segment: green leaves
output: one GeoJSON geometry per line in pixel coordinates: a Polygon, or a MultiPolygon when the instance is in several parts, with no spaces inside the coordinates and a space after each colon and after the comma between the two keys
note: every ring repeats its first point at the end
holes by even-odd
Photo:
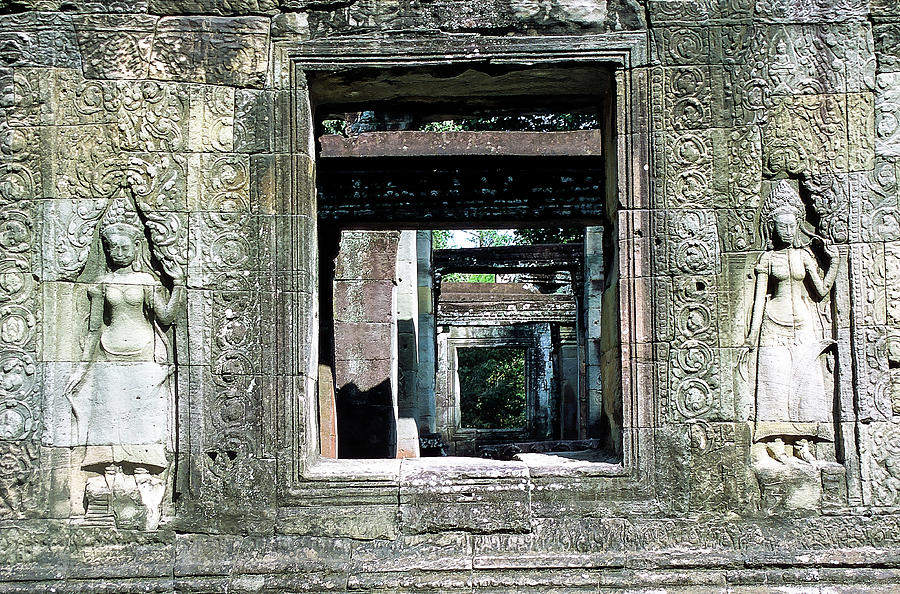
{"type": "Polygon", "coordinates": [[[461,423],[463,427],[486,429],[511,429],[524,427],[526,423],[525,350],[520,348],[462,348],[457,350],[460,391],[461,423]]]}

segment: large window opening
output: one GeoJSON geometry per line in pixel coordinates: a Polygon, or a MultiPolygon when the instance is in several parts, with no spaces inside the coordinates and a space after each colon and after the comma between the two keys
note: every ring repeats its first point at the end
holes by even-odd
{"type": "Polygon", "coordinates": [[[471,65],[467,67],[318,73],[309,80],[317,128],[317,177],[320,277],[319,400],[321,454],[328,457],[375,458],[434,455],[507,457],[519,452],[560,452],[594,449],[604,460],[621,451],[621,406],[617,311],[603,303],[616,303],[616,242],[609,175],[613,141],[611,75],[603,68],[564,65],[528,68],[471,65]]]}
{"type": "Polygon", "coordinates": [[[464,428],[489,430],[522,429],[526,426],[526,350],[521,348],[500,347],[496,348],[463,348],[457,350],[457,375],[459,379],[460,425],[464,428]]]}

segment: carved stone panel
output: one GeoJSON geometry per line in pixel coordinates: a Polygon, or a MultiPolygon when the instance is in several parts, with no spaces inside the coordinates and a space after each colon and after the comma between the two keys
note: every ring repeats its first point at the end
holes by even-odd
{"type": "Polygon", "coordinates": [[[3,62],[5,67],[44,67],[79,68],[81,64],[75,33],[71,20],[65,15],[58,13],[46,13],[30,12],[19,14],[11,14],[0,17],[0,45],[3,49],[3,62]]]}
{"type": "Polygon", "coordinates": [[[710,274],[717,272],[720,266],[719,253],[719,243],[713,210],[690,210],[674,211],[668,212],[667,238],[671,244],[669,248],[669,269],[677,274],[694,275],[710,274]]]}
{"type": "Polygon", "coordinates": [[[202,86],[191,88],[190,101],[190,117],[189,150],[199,152],[230,152],[234,150],[234,123],[235,93],[234,89],[227,87],[202,86]]]}
{"type": "Polygon", "coordinates": [[[148,74],[149,60],[157,18],[148,16],[105,14],[107,15],[79,15],[74,21],[75,28],[84,66],[84,73],[89,78],[124,79],[135,79],[146,78],[148,74]]]}
{"type": "Polygon", "coordinates": [[[842,20],[849,19],[860,19],[866,15],[867,5],[863,0],[830,0],[826,1],[804,0],[758,0],[756,7],[757,12],[763,19],[776,22],[780,21],[793,22],[830,22],[838,18],[842,20]]]}
{"type": "Polygon", "coordinates": [[[852,190],[851,176],[842,174],[828,174],[816,176],[809,176],[803,183],[803,187],[807,191],[812,202],[812,209],[816,216],[818,231],[832,243],[847,243],[850,238],[850,197],[852,190]]]}
{"type": "Polygon", "coordinates": [[[875,111],[875,150],[877,155],[896,157],[900,156],[900,73],[879,73],[876,78],[875,111]]]}
{"type": "Polygon", "coordinates": [[[866,504],[879,507],[893,507],[900,506],[900,459],[900,423],[895,420],[888,422],[877,422],[861,425],[861,435],[860,452],[864,461],[863,474],[864,496],[866,504]]]}
{"type": "Polygon", "coordinates": [[[149,68],[150,76],[157,79],[239,86],[259,87],[263,85],[268,64],[268,20],[260,17],[223,18],[217,17],[169,17],[161,19],[157,25],[149,68]]]}
{"type": "Polygon", "coordinates": [[[719,378],[719,355],[717,345],[715,292],[714,277],[690,277],[676,279],[674,289],[675,340],[669,354],[671,381],[672,419],[720,419],[723,413],[726,419],[730,416],[722,405],[719,378]]]}
{"type": "Polygon", "coordinates": [[[876,245],[853,246],[850,253],[851,304],[855,311],[853,328],[854,376],[860,420],[889,420],[892,414],[888,360],[888,338],[885,326],[886,317],[887,279],[883,247],[876,245]]]}
{"type": "Polygon", "coordinates": [[[900,71],[900,24],[893,22],[883,22],[873,25],[874,47],[875,53],[878,59],[878,68],[879,72],[893,72],[900,71]]]}
{"type": "Polygon", "coordinates": [[[845,95],[807,95],[772,98],[773,105],[770,120],[763,130],[764,173],[769,176],[776,177],[818,173],[828,173],[848,171],[847,124],[847,107],[845,95]]]}
{"type": "Polygon", "coordinates": [[[746,424],[721,423],[710,423],[700,419],[686,424],[690,437],[691,474],[690,505],[693,510],[708,510],[731,509],[738,511],[749,509],[756,496],[756,486],[752,476],[748,471],[748,455],[750,447],[750,430],[746,424]]]}
{"type": "Polygon", "coordinates": [[[867,241],[894,241],[900,239],[900,194],[898,188],[898,164],[886,159],[877,159],[873,171],[850,175],[850,242],[867,241]]]}
{"type": "Polygon", "coordinates": [[[706,28],[685,26],[654,29],[657,56],[664,65],[698,64],[705,64],[709,62],[710,48],[710,30],[706,28]]]}
{"type": "MultiPolygon", "coordinates": [[[[43,403],[41,397],[44,369],[41,364],[42,346],[39,308],[40,288],[35,281],[41,266],[40,244],[42,212],[39,187],[33,178],[40,161],[29,155],[28,144],[35,136],[16,132],[6,127],[2,135],[13,134],[12,143],[0,147],[0,228],[0,518],[5,519],[38,515],[45,509],[40,450],[40,440],[43,428],[43,403]]],[[[37,79],[31,76],[14,76],[8,78],[4,87],[12,92],[13,101],[1,103],[2,115],[16,123],[38,123],[40,116],[40,102],[34,102],[30,90],[37,88],[37,79]]]]}
{"type": "Polygon", "coordinates": [[[686,130],[666,132],[663,158],[665,163],[665,205],[670,208],[708,208],[712,206],[713,151],[712,136],[710,130],[686,130]]]}

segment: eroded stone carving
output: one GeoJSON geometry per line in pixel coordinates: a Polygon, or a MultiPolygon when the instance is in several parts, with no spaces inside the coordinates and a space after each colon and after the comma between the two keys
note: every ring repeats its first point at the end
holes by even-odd
{"type": "Polygon", "coordinates": [[[143,225],[133,205],[121,194],[111,202],[100,223],[103,249],[107,262],[106,272],[87,290],[90,303],[87,333],[83,342],[82,362],[75,367],[64,392],[72,408],[75,430],[74,445],[83,452],[79,465],[82,470],[94,474],[87,479],[85,487],[85,520],[92,523],[114,523],[121,528],[155,529],[159,522],[160,505],[165,488],[165,472],[171,461],[171,412],[174,395],[174,369],[170,343],[163,329],[174,321],[183,300],[183,279],[178,267],[166,267],[175,284],[170,294],[157,277],[149,263],[148,247],[143,239],[143,225]]]}
{"type": "Polygon", "coordinates": [[[755,268],[756,277],[750,329],[745,345],[756,357],[754,444],[754,465],[764,496],[769,495],[786,509],[817,506],[821,497],[820,459],[833,458],[824,445],[834,443],[833,389],[829,390],[823,358],[830,358],[833,341],[825,335],[824,328],[830,325],[814,302],[827,297],[838,273],[838,250],[816,234],[806,232],[820,245],[828,262],[824,277],[820,275],[818,262],[810,247],[801,240],[800,232],[804,217],[804,207],[797,192],[788,181],[781,181],[774,186],[762,209],[763,231],[767,238],[767,251],[762,254],[755,268]]]}
{"type": "Polygon", "coordinates": [[[811,450],[812,442],[833,440],[832,397],[825,387],[824,375],[818,359],[835,341],[824,337],[818,310],[803,283],[809,281],[817,293],[816,298],[824,299],[830,291],[837,273],[838,251],[816,235],[812,238],[823,244],[829,263],[824,278],[820,276],[815,256],[801,241],[798,233],[804,216],[799,196],[788,182],[779,182],[764,205],[763,215],[769,248],[761,257],[755,269],[756,281],[751,327],[745,346],[757,351],[756,400],[756,421],[754,441],[766,443],[766,449],[771,457],[783,463],[794,462],[788,457],[786,440],[795,441],[794,456],[805,462],[814,463],[815,457],[811,450]]]}

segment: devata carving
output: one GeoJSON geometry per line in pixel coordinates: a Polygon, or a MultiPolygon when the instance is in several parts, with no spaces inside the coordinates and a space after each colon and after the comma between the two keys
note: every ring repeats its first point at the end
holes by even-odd
{"type": "Polygon", "coordinates": [[[756,418],[753,441],[765,443],[767,454],[780,463],[791,464],[798,461],[816,464],[813,443],[834,441],[833,391],[827,390],[822,356],[835,342],[824,335],[824,326],[814,301],[824,299],[830,291],[838,270],[838,251],[815,234],[810,234],[813,240],[821,244],[828,261],[824,278],[820,275],[816,257],[801,240],[799,233],[804,217],[804,208],[799,196],[786,180],[777,184],[763,205],[762,218],[768,243],[755,268],[756,279],[750,330],[745,345],[757,353],[756,392],[756,418]],[[807,286],[812,287],[817,295],[810,295],[807,286]]]}
{"type": "MultiPolygon", "coordinates": [[[[83,343],[82,363],[76,367],[65,389],[65,395],[71,404],[77,432],[77,442],[84,447],[82,470],[101,474],[87,480],[85,495],[86,519],[102,522],[113,519],[118,527],[154,529],[159,521],[160,505],[165,488],[164,474],[170,463],[171,410],[174,397],[174,369],[170,344],[162,329],[173,322],[183,300],[182,278],[173,278],[174,287],[169,295],[152,269],[143,225],[130,201],[121,196],[113,200],[103,216],[100,233],[108,270],[88,290],[90,305],[86,336],[83,343]]],[[[174,275],[179,276],[178,268],[172,268],[174,275]]]]}

